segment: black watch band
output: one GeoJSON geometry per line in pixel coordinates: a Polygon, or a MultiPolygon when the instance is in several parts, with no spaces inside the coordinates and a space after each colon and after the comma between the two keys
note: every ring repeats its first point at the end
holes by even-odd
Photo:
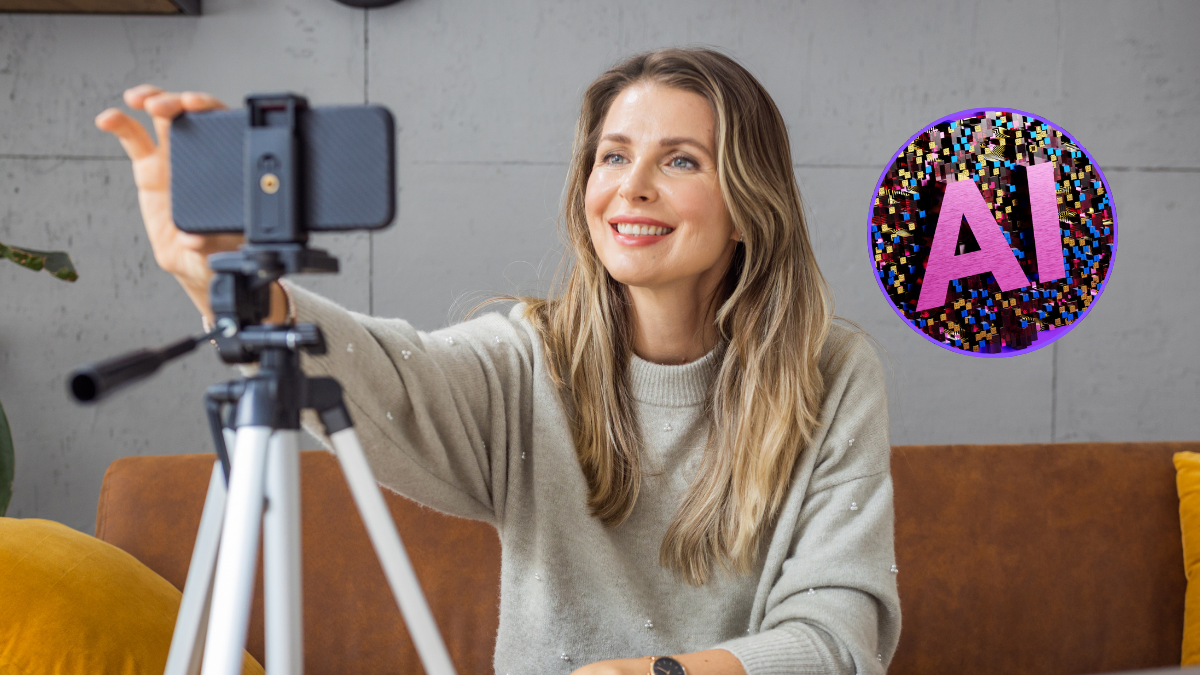
{"type": "Polygon", "coordinates": [[[660,657],[653,657],[651,665],[651,675],[686,675],[686,671],[682,665],[675,659],[669,656],[662,656],[660,657]]]}

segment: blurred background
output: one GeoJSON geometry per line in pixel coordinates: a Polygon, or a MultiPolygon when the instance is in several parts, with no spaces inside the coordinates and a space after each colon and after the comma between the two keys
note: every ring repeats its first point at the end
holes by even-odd
{"type": "Polygon", "coordinates": [[[406,318],[423,330],[458,321],[481,297],[501,293],[546,293],[563,252],[555,224],[580,97],[590,80],[627,54],[666,46],[713,45],[741,61],[771,92],[789,125],[795,167],[819,261],[833,289],[837,314],[857,321],[881,344],[888,377],[893,445],[1200,439],[1200,301],[1193,289],[1200,241],[1200,3],[1193,0],[923,1],[721,2],[410,0],[375,10],[352,9],[329,0],[205,0],[201,16],[0,14],[0,243],[69,252],[81,278],[72,285],[0,260],[0,392],[16,447],[16,479],[7,516],[49,518],[91,534],[102,476],[110,461],[126,455],[210,452],[201,398],[207,384],[235,375],[207,347],[130,391],[94,407],[78,407],[67,399],[64,376],[78,364],[199,332],[199,317],[174,279],[157,269],[141,223],[130,166],[116,140],[94,129],[92,119],[136,83],[212,92],[236,108],[248,92],[291,90],[319,105],[371,102],[390,107],[398,124],[399,213],[390,230],[314,238],[341,258],[343,273],[299,282],[357,311],[406,318]],[[896,316],[874,280],[867,246],[869,208],[880,173],[901,144],[927,123],[961,109],[999,105],[1029,111],[1061,125],[1086,147],[1111,184],[1120,238],[1105,292],[1072,333],[1048,348],[1014,358],[980,359],[946,351],[921,338],[896,316]]]}

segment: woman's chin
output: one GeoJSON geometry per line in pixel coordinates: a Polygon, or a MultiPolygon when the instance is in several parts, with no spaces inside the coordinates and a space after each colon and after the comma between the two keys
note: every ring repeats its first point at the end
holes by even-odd
{"type": "Polygon", "coordinates": [[[661,269],[654,270],[620,271],[614,274],[610,269],[610,276],[620,283],[632,289],[638,289],[644,291],[664,290],[675,286],[677,287],[679,279],[671,275],[665,275],[661,269]]]}
{"type": "Polygon", "coordinates": [[[615,269],[607,267],[609,274],[613,279],[622,284],[630,287],[645,288],[652,288],[663,283],[657,270],[643,270],[623,268],[615,269]]]}

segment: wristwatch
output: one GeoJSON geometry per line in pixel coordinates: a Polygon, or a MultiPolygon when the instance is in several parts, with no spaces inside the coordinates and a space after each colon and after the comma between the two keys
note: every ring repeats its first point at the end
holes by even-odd
{"type": "Polygon", "coordinates": [[[687,675],[683,666],[675,659],[669,656],[663,656],[659,657],[651,657],[651,670],[650,675],[687,675]]]}

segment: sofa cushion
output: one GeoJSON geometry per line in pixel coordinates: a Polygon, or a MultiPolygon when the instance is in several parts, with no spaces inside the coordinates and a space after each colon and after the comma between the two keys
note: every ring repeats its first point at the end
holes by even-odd
{"type": "Polygon", "coordinates": [[[1185,600],[1182,665],[1200,664],[1200,452],[1181,452],[1174,455],[1174,462],[1177,473],[1177,487],[1180,503],[1179,508],[1182,533],[1183,563],[1188,582],[1185,600]]]}
{"type": "MultiPolygon", "coordinates": [[[[0,518],[0,593],[4,609],[0,613],[0,673],[28,675],[40,673],[111,673],[161,675],[165,666],[181,596],[180,590],[131,556],[116,547],[61,524],[47,520],[0,518]]],[[[243,673],[262,675],[263,667],[247,654],[243,660],[243,673]]]]}

